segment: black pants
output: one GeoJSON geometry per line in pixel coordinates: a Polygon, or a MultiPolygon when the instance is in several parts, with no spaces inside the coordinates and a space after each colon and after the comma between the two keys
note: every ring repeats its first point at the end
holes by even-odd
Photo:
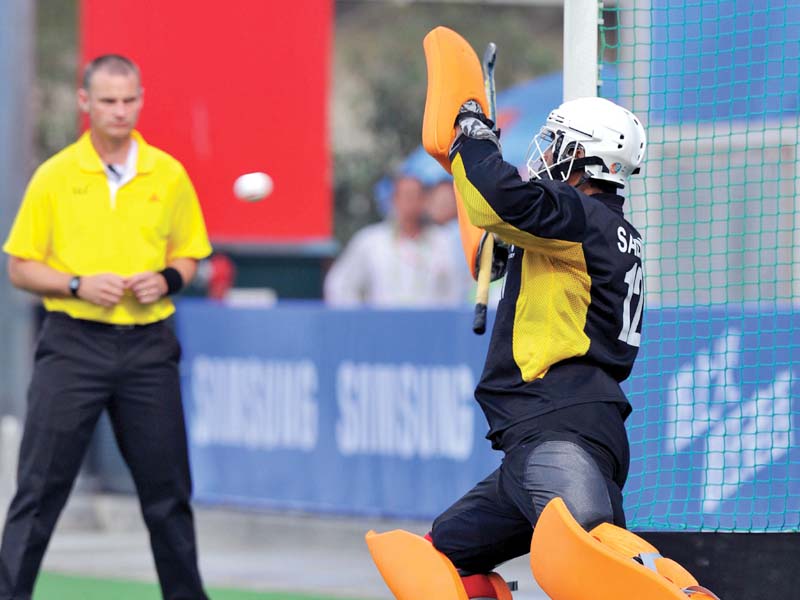
{"type": "Polygon", "coordinates": [[[46,316],[36,350],[34,370],[28,394],[28,408],[19,457],[18,488],[9,508],[0,549],[0,600],[30,600],[39,568],[55,525],[72,488],[102,410],[108,411],[118,445],[133,478],[150,539],[163,596],[167,600],[206,600],[198,570],[193,516],[190,504],[191,482],[178,368],[181,348],[170,326],[163,322],[141,327],[123,328],[72,319],[58,312],[46,316]]]}
{"type": "Polygon", "coordinates": [[[619,405],[611,403],[589,403],[553,411],[524,424],[525,434],[519,433],[505,455],[501,466],[434,520],[431,535],[435,547],[447,556],[457,568],[466,573],[485,573],[504,562],[529,552],[533,530],[539,515],[548,501],[557,496],[563,498],[574,517],[587,531],[601,522],[611,522],[619,526],[625,525],[621,491],[627,477],[629,458],[627,435],[619,405]]]}

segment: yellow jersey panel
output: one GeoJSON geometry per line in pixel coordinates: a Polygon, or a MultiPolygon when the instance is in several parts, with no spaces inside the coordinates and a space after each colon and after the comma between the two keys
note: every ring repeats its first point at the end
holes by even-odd
{"type": "MultiPolygon", "coordinates": [[[[586,355],[590,341],[584,330],[590,295],[591,281],[585,270],[572,267],[570,263],[532,252],[525,252],[522,259],[520,290],[515,307],[513,322],[512,352],[523,381],[530,381],[544,376],[551,365],[568,358],[586,355]]],[[[582,251],[580,246],[573,246],[574,262],[582,262],[582,251]]]]}

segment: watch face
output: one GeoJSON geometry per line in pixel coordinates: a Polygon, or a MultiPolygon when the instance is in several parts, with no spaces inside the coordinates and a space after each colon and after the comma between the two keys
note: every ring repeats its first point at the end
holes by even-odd
{"type": "Polygon", "coordinates": [[[73,277],[70,281],[69,287],[72,294],[72,295],[76,296],[80,285],[80,278],[76,276],[77,277],[73,277]]]}

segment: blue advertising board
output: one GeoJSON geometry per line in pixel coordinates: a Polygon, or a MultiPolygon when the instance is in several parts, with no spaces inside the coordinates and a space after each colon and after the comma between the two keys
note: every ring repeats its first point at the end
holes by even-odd
{"type": "MultiPolygon", "coordinates": [[[[196,498],[201,501],[351,514],[433,518],[499,465],[501,456],[486,442],[487,423],[473,397],[490,336],[476,337],[471,330],[472,310],[410,311],[332,310],[315,303],[281,304],[271,308],[236,308],[189,298],[180,304],[177,323],[184,352],[182,374],[196,498]]],[[[635,409],[628,421],[633,462],[626,490],[626,509],[632,526],[647,529],[694,528],[783,530],[800,527],[800,450],[796,441],[800,423],[800,347],[793,333],[800,329],[800,314],[789,310],[721,307],[710,309],[650,309],[647,314],[643,346],[634,373],[625,385],[635,409]]]]}

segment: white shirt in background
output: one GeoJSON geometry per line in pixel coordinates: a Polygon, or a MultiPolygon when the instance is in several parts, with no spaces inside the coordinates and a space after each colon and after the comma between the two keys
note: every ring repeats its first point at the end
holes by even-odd
{"type": "Polygon", "coordinates": [[[450,239],[441,228],[434,226],[425,227],[417,238],[399,237],[392,221],[384,221],[364,228],[356,233],[330,269],[324,283],[324,298],[331,306],[355,306],[363,304],[376,307],[393,308],[412,307],[421,308],[462,306],[464,302],[462,280],[464,267],[454,260],[450,239]]]}

